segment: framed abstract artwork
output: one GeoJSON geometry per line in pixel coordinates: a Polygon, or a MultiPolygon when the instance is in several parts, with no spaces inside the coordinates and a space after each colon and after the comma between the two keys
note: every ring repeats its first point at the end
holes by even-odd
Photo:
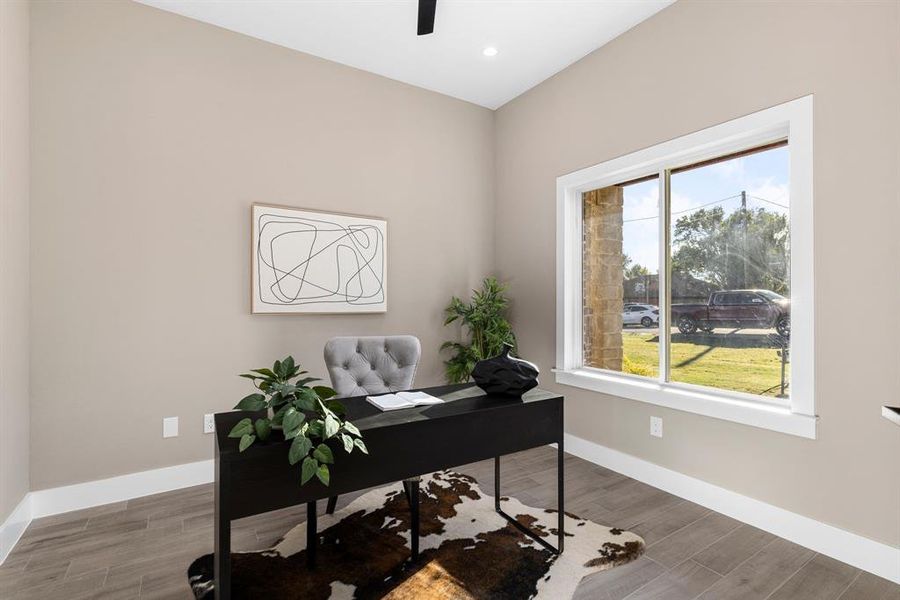
{"type": "Polygon", "coordinates": [[[251,243],[251,312],[257,314],[307,313],[377,313],[386,311],[387,256],[386,251],[387,222],[383,219],[345,214],[328,213],[274,205],[254,204],[252,208],[251,243]]]}

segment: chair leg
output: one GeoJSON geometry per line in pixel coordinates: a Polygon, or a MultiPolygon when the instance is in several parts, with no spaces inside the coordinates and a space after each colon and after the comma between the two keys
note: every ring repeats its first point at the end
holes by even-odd
{"type": "Polygon", "coordinates": [[[328,500],[326,508],[326,514],[333,514],[335,510],[338,496],[330,496],[328,500]]]}

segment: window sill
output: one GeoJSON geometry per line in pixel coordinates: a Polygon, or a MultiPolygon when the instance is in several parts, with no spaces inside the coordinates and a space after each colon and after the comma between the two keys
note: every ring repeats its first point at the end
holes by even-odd
{"type": "Polygon", "coordinates": [[[790,412],[790,407],[753,401],[748,401],[723,395],[699,392],[674,385],[587,369],[554,370],[556,383],[571,386],[693,413],[815,440],[817,417],[790,412]]]}

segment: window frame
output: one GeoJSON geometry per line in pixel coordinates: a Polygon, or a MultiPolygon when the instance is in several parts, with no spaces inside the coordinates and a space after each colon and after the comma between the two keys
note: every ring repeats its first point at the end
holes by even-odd
{"type": "Polygon", "coordinates": [[[814,347],[813,204],[813,99],[810,95],[646,148],[557,178],[557,315],[555,379],[558,383],[812,439],[816,438],[814,347]],[[786,139],[789,145],[791,249],[791,393],[789,399],[778,399],[662,380],[668,371],[669,317],[664,291],[669,289],[670,214],[664,198],[671,171],[684,166],[786,139]],[[660,190],[659,214],[660,268],[659,329],[666,342],[660,344],[658,380],[583,365],[582,230],[582,193],[658,173],[660,190]]]}

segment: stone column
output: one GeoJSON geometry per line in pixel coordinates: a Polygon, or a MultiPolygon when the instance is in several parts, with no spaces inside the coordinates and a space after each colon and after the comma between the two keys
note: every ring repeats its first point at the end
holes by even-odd
{"type": "Polygon", "coordinates": [[[583,314],[584,365],[618,371],[622,371],[622,317],[624,288],[623,281],[623,188],[615,186],[583,193],[583,314]]]}

